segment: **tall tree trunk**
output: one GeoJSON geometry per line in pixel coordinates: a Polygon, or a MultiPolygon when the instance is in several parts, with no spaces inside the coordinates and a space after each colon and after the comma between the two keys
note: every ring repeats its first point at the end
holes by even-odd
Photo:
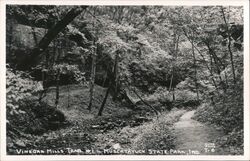
{"type": "MultiPolygon", "coordinates": [[[[174,43],[175,46],[174,51],[174,57],[176,61],[177,58],[179,44],[179,37],[181,37],[177,34],[175,34],[175,38],[174,43]]],[[[174,78],[174,73],[175,71],[173,67],[172,68],[172,74],[171,83],[172,89],[173,101],[175,101],[175,87],[173,87],[172,82],[174,78]]]]}
{"type": "Polygon", "coordinates": [[[35,44],[36,45],[38,45],[38,42],[35,29],[36,28],[32,27],[32,31],[33,37],[35,44]]]}
{"type": "Polygon", "coordinates": [[[174,102],[175,100],[175,88],[173,88],[172,98],[174,102]]]}
{"type": "Polygon", "coordinates": [[[115,85],[114,92],[114,96],[113,97],[115,101],[117,99],[119,82],[119,74],[118,76],[119,70],[118,72],[119,66],[119,61],[118,63],[119,56],[119,52],[121,52],[117,50],[116,53],[115,60],[114,75],[114,81],[115,85]]]}
{"type": "Polygon", "coordinates": [[[233,55],[231,47],[231,40],[229,28],[225,15],[223,7],[221,7],[221,10],[224,22],[226,26],[226,30],[228,38],[228,49],[230,54],[230,58],[232,70],[233,76],[234,84],[236,84],[236,77],[235,73],[234,64],[233,55]]]}
{"type": "Polygon", "coordinates": [[[215,63],[216,70],[220,80],[220,84],[221,83],[223,82],[221,76],[221,70],[220,65],[224,66],[223,67],[224,70],[225,68],[225,67],[221,60],[219,59],[214,51],[210,46],[208,43],[207,46],[209,51],[211,62],[213,62],[212,60],[214,60],[214,65],[215,63]]]}
{"type": "Polygon", "coordinates": [[[197,96],[197,100],[199,100],[199,92],[198,88],[197,75],[196,59],[195,55],[194,46],[194,40],[193,42],[194,38],[194,34],[192,32],[192,38],[191,42],[192,48],[193,61],[194,65],[195,73],[194,79],[196,88],[197,96]]]}
{"type": "Polygon", "coordinates": [[[102,82],[102,87],[104,87],[107,80],[107,71],[104,76],[103,83],[102,82]]]}
{"type": "Polygon", "coordinates": [[[60,73],[60,69],[57,70],[56,81],[56,96],[55,103],[56,109],[58,107],[59,99],[59,87],[60,73]]]}
{"type": "Polygon", "coordinates": [[[224,68],[225,70],[225,66],[220,59],[220,57],[219,59],[214,50],[215,49],[212,49],[209,43],[206,43],[206,45],[208,49],[210,55],[211,61],[211,63],[213,58],[216,69],[217,73],[219,76],[220,74],[220,73],[224,68]],[[222,70],[221,68],[222,65],[222,70]]]}
{"type": "Polygon", "coordinates": [[[68,96],[67,101],[68,102],[67,107],[68,109],[70,106],[70,87],[68,83],[67,88],[67,92],[68,96]]]}
{"type": "MultiPolygon", "coordinates": [[[[10,23],[9,27],[10,25],[9,29],[10,27],[9,31],[10,35],[9,33],[9,43],[8,41],[9,45],[9,49],[8,47],[9,54],[11,54],[12,45],[13,37],[13,23],[14,22],[10,21],[10,23]]],[[[7,34],[7,33],[6,32],[6,34],[7,34]]]]}
{"type": "MultiPolygon", "coordinates": [[[[55,103],[56,109],[58,107],[59,99],[59,86],[60,76],[61,72],[60,74],[60,69],[57,69],[56,78],[56,98],[55,103]]],[[[57,58],[57,65],[59,63],[61,54],[63,52],[59,51],[57,58]]],[[[60,42],[60,49],[62,47],[60,42]]]]}
{"type": "Polygon", "coordinates": [[[36,58],[40,55],[46,50],[48,46],[55,38],[70,22],[74,20],[74,18],[78,16],[83,10],[87,8],[87,6],[82,6],[80,7],[75,7],[70,10],[65,16],[62,20],[61,20],[52,28],[48,31],[35,48],[31,51],[30,56],[23,61],[20,65],[20,68],[24,70],[26,70],[28,69],[36,63],[35,58],[36,58]]]}
{"type": "Polygon", "coordinates": [[[41,70],[42,74],[42,78],[43,90],[40,95],[39,100],[40,103],[41,101],[45,96],[46,98],[47,91],[47,87],[48,89],[47,84],[47,76],[48,78],[47,73],[49,66],[49,56],[48,49],[45,56],[45,62],[42,67],[42,72],[41,70]]]}
{"type": "Polygon", "coordinates": [[[169,92],[171,91],[173,78],[173,73],[172,71],[171,79],[170,79],[169,92]]]}
{"type": "Polygon", "coordinates": [[[95,80],[96,66],[96,49],[95,42],[93,43],[92,56],[92,60],[91,73],[90,88],[90,98],[89,103],[88,110],[91,111],[93,99],[94,89],[95,80]]]}

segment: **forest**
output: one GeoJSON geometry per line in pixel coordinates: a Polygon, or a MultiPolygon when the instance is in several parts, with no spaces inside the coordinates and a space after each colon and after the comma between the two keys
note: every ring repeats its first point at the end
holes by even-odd
{"type": "Polygon", "coordinates": [[[243,31],[243,6],[114,6],[34,5],[6,5],[6,127],[7,155],[167,155],[244,155],[243,81],[243,62],[244,52],[243,31]]]}

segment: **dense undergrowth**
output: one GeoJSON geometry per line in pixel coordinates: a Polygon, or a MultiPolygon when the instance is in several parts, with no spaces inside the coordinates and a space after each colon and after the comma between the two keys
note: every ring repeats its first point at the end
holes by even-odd
{"type": "Polygon", "coordinates": [[[22,72],[15,72],[9,68],[7,68],[7,109],[7,146],[9,150],[25,146],[24,140],[23,142],[22,139],[26,140],[26,137],[31,134],[36,135],[40,135],[49,130],[55,130],[63,127],[68,124],[65,117],[63,113],[52,106],[48,105],[48,103],[43,101],[39,101],[39,97],[38,93],[42,90],[42,85],[38,82],[34,81],[29,75],[22,72]]]}
{"type": "Polygon", "coordinates": [[[175,108],[170,111],[172,112],[165,112],[161,114],[161,116],[155,119],[151,122],[140,127],[134,130],[138,131],[137,130],[139,131],[139,135],[133,140],[132,145],[135,149],[143,149],[147,151],[148,149],[161,150],[167,150],[174,149],[175,147],[174,143],[175,137],[172,131],[172,127],[174,123],[178,121],[181,116],[187,111],[183,110],[179,110],[175,108]]]}
{"type": "Polygon", "coordinates": [[[244,112],[243,99],[243,91],[242,84],[241,86],[240,83],[234,87],[227,89],[226,93],[216,95],[214,98],[214,103],[204,103],[199,107],[198,108],[196,114],[194,118],[195,119],[202,122],[213,124],[223,129],[226,134],[226,135],[221,138],[217,140],[219,144],[225,147],[228,147],[232,153],[233,154],[243,154],[244,144],[243,137],[244,139],[244,119],[243,114],[244,116],[243,110],[244,112]]]}

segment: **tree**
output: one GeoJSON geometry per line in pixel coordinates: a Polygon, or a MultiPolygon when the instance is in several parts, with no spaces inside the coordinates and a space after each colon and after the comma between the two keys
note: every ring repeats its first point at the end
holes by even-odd
{"type": "Polygon", "coordinates": [[[89,6],[82,6],[80,7],[75,7],[70,10],[65,16],[65,17],[61,20],[53,27],[49,30],[38,44],[31,52],[28,57],[29,58],[25,58],[25,60],[21,63],[20,68],[21,69],[28,69],[36,63],[35,59],[44,52],[53,39],[72,21],[76,17],[80,14],[81,14],[83,10],[87,8],[89,6]]]}
{"type": "Polygon", "coordinates": [[[194,36],[192,32],[192,39],[191,43],[192,47],[192,52],[194,67],[195,72],[194,76],[195,74],[194,79],[196,88],[197,96],[197,100],[199,100],[199,95],[198,84],[197,80],[198,82],[197,77],[197,72],[196,57],[195,55],[194,44],[193,38],[194,36]]]}
{"type": "Polygon", "coordinates": [[[225,15],[223,7],[221,7],[221,11],[222,15],[226,28],[227,35],[228,39],[228,50],[230,54],[230,59],[232,68],[233,76],[234,84],[236,84],[236,78],[234,64],[233,55],[231,47],[231,39],[230,34],[231,36],[229,29],[229,28],[225,15]]]}
{"type": "Polygon", "coordinates": [[[117,51],[116,50],[115,61],[111,75],[111,77],[109,81],[109,85],[104,98],[102,102],[101,106],[98,113],[98,116],[101,116],[105,105],[110,91],[111,90],[113,85],[114,85],[115,81],[116,81],[114,76],[115,76],[117,68],[117,67],[119,52],[117,51]]]}
{"type": "Polygon", "coordinates": [[[92,46],[92,50],[91,53],[92,57],[91,70],[90,86],[90,99],[89,103],[88,110],[91,111],[92,104],[94,91],[95,80],[96,66],[96,57],[97,55],[96,50],[96,46],[95,41],[92,46]]]}

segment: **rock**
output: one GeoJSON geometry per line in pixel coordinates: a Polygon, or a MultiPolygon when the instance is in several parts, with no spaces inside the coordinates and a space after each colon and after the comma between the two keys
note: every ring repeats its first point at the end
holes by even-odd
{"type": "Polygon", "coordinates": [[[107,122],[102,120],[100,124],[101,125],[105,125],[107,122]]]}
{"type": "Polygon", "coordinates": [[[117,124],[121,124],[122,120],[118,119],[116,122],[117,124]]]}
{"type": "Polygon", "coordinates": [[[99,129],[100,127],[100,125],[92,125],[91,128],[94,129],[99,129]]]}
{"type": "Polygon", "coordinates": [[[149,121],[149,119],[145,117],[139,116],[141,117],[137,117],[136,116],[135,121],[141,123],[149,121]]]}
{"type": "MultiPolygon", "coordinates": [[[[17,24],[13,26],[13,36],[12,41],[17,44],[18,44],[23,48],[29,48],[31,49],[35,47],[36,45],[33,33],[31,31],[33,30],[32,27],[20,24],[17,24]]],[[[41,40],[44,35],[44,34],[46,31],[45,29],[41,28],[34,28],[38,42],[41,40]]]]}
{"type": "Polygon", "coordinates": [[[106,145],[105,148],[106,149],[110,149],[112,147],[110,145],[106,145]]]}
{"type": "Polygon", "coordinates": [[[126,144],[130,143],[129,139],[124,137],[122,138],[121,138],[119,142],[121,143],[119,144],[126,144]]]}
{"type": "Polygon", "coordinates": [[[110,139],[109,142],[114,142],[114,139],[110,139]]]}
{"type": "Polygon", "coordinates": [[[121,149],[121,147],[119,143],[115,144],[112,146],[112,148],[117,149],[121,149]]]}
{"type": "Polygon", "coordinates": [[[130,122],[130,127],[133,127],[141,125],[141,123],[137,121],[134,120],[130,122]]]}
{"type": "Polygon", "coordinates": [[[17,140],[16,143],[17,146],[22,147],[26,147],[26,144],[21,140],[17,140]]]}
{"type": "Polygon", "coordinates": [[[12,142],[7,144],[8,148],[10,148],[14,147],[14,144],[12,142]]]}
{"type": "Polygon", "coordinates": [[[109,130],[113,129],[115,127],[114,123],[110,122],[109,122],[104,126],[106,131],[109,130]]]}

